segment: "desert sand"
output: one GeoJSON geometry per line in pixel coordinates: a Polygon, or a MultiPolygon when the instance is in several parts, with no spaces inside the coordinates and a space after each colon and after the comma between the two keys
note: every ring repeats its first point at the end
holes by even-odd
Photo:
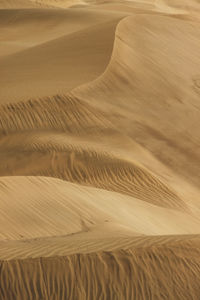
{"type": "Polygon", "coordinates": [[[149,300],[193,300],[200,300],[200,88],[200,0],[139,0],[133,1],[35,0],[0,0],[0,300],[96,300],[149,300]]]}

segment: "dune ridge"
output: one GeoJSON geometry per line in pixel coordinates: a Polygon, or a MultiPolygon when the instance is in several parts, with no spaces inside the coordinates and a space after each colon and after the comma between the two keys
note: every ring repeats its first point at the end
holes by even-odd
{"type": "Polygon", "coordinates": [[[116,33],[116,39],[111,60],[105,72],[98,78],[92,82],[79,87],[73,90],[72,94],[76,97],[87,102],[92,100],[97,106],[103,102],[106,111],[111,111],[115,113],[112,119],[117,127],[121,128],[135,140],[144,146],[163,162],[171,167],[176,166],[176,171],[198,186],[199,171],[199,167],[195,166],[194,162],[188,163],[190,159],[195,161],[199,159],[199,155],[196,147],[199,143],[199,132],[197,131],[199,120],[199,105],[198,101],[199,95],[197,83],[199,77],[197,67],[199,63],[198,38],[198,22],[185,21],[170,17],[155,16],[152,20],[151,16],[138,16],[132,17],[127,17],[119,22],[116,33]],[[160,32],[163,39],[163,43],[162,48],[158,45],[153,35],[149,35],[144,24],[148,24],[149,28],[151,27],[152,22],[152,30],[160,30],[157,24],[162,23],[164,28],[167,28],[168,34],[160,32]],[[193,54],[192,59],[184,49],[182,43],[184,44],[187,37],[181,35],[179,30],[182,26],[186,26],[193,37],[187,44],[189,48],[193,44],[193,54]],[[161,52],[167,44],[170,52],[170,62],[166,62],[167,53],[161,52]],[[165,145],[168,151],[159,151],[160,143],[161,139],[165,145]],[[132,35],[126,34],[132,30],[135,32],[135,42],[130,40],[132,35]],[[143,57],[145,58],[141,61],[139,50],[143,41],[143,57]],[[170,36],[169,34],[175,26],[178,30],[170,36]],[[186,131],[180,123],[180,120],[188,126],[186,131]],[[127,58],[132,57],[133,64],[128,64],[127,58]],[[165,117],[159,120],[159,115],[163,113],[165,110],[165,117]],[[134,64],[140,70],[140,72],[134,72],[134,64]],[[145,35],[149,42],[148,44],[143,40],[145,35]],[[142,105],[147,105],[149,109],[144,110],[142,105]],[[151,52],[154,46],[157,47],[155,52],[151,52]],[[176,158],[178,154],[180,159],[177,164],[176,158]],[[140,32],[143,25],[144,27],[144,33],[140,32]],[[187,74],[181,71],[187,68],[187,74]],[[147,56],[152,53],[152,60],[147,56]],[[164,91],[166,91],[166,97],[163,97],[164,91]],[[177,33],[177,38],[175,42],[174,38],[177,33]],[[151,72],[152,68],[155,69],[154,73],[151,72]],[[110,97],[111,92],[115,97],[110,97]],[[192,120],[187,116],[192,115],[192,120]],[[186,175],[190,173],[190,179],[186,175]],[[166,156],[170,153],[170,157],[166,156]],[[169,26],[167,20],[169,20],[169,26]]]}
{"type": "Polygon", "coordinates": [[[0,25],[2,29],[0,56],[0,267],[0,300],[28,299],[120,299],[199,299],[200,290],[199,281],[200,274],[199,259],[200,235],[199,168],[199,114],[200,58],[199,1],[160,0],[132,1],[90,1],[32,0],[6,1],[0,0],[0,25]]]}
{"type": "Polygon", "coordinates": [[[24,299],[43,296],[56,299],[72,299],[76,298],[87,299],[92,299],[96,298],[103,299],[129,299],[135,296],[139,299],[146,297],[157,299],[188,299],[187,294],[192,295],[193,299],[198,299],[199,295],[199,285],[198,281],[199,267],[199,246],[194,248],[189,248],[183,244],[182,247],[182,253],[178,252],[176,248],[170,247],[158,247],[124,250],[91,254],[76,254],[65,257],[41,258],[18,261],[14,260],[7,262],[1,262],[1,272],[3,284],[2,296],[6,292],[10,300],[15,295],[19,295],[18,300],[23,290],[23,294],[24,299]],[[15,272],[28,279],[20,285],[18,280],[16,280],[15,272]],[[169,289],[170,284],[174,286],[173,291],[169,289]],[[192,263],[196,265],[195,272],[192,267],[192,263]],[[54,271],[55,267],[59,270],[55,275],[54,271]],[[182,281],[187,282],[187,285],[181,285],[182,281]],[[143,282],[144,289],[141,288],[141,282],[143,282]],[[107,276],[104,274],[112,274],[112,276],[107,276]],[[159,279],[157,276],[158,272],[160,275],[159,279]],[[9,287],[9,292],[5,289],[9,287]],[[187,252],[190,252],[189,258],[187,252]],[[29,276],[31,271],[32,277],[29,276]],[[76,286],[78,281],[79,287],[76,286]],[[27,288],[31,286],[31,289],[27,288]]]}

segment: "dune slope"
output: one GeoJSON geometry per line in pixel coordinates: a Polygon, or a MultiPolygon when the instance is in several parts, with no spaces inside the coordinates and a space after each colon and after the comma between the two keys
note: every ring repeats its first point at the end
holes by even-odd
{"type": "Polygon", "coordinates": [[[24,299],[32,299],[33,295],[37,298],[44,297],[48,299],[134,299],[135,296],[138,299],[150,298],[155,299],[188,299],[189,294],[194,300],[199,298],[199,253],[199,239],[194,248],[189,246],[183,242],[181,253],[177,251],[176,246],[142,248],[90,254],[76,254],[65,257],[41,258],[34,259],[4,262],[1,263],[1,273],[3,284],[1,295],[7,295],[7,299],[20,299],[21,294],[24,299]],[[14,274],[18,274],[23,279],[21,285],[14,274]],[[191,266],[195,264],[195,271],[191,266]]]}
{"type": "Polygon", "coordinates": [[[73,94],[85,101],[93,101],[97,105],[103,102],[106,111],[110,110],[115,113],[113,120],[117,126],[150,151],[160,160],[193,183],[198,185],[199,173],[199,165],[194,162],[199,160],[198,146],[200,141],[199,130],[199,78],[200,48],[198,43],[200,34],[198,22],[185,21],[175,18],[164,16],[140,16],[128,17],[120,22],[117,29],[114,49],[111,61],[103,75],[93,82],[74,90],[73,94]]]}
{"type": "Polygon", "coordinates": [[[150,299],[200,299],[200,265],[199,261],[200,233],[199,175],[200,117],[199,97],[200,93],[200,56],[199,1],[160,0],[128,1],[106,1],[37,0],[0,1],[0,156],[0,300],[69,299],[111,299],[115,300],[150,299]]]}

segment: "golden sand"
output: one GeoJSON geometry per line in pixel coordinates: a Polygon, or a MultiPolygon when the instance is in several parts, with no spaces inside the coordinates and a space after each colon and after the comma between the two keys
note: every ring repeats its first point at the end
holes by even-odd
{"type": "Polygon", "coordinates": [[[73,0],[0,0],[0,203],[0,300],[67,300],[93,300],[97,299],[116,300],[180,300],[200,300],[200,183],[200,151],[200,4],[198,0],[91,1],[73,0]]]}

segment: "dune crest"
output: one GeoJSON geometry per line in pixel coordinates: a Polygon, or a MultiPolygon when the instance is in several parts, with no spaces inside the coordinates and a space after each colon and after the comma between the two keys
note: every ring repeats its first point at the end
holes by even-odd
{"type": "Polygon", "coordinates": [[[200,291],[199,279],[200,275],[199,253],[200,245],[200,206],[199,202],[200,188],[199,182],[200,110],[199,98],[200,92],[200,4],[198,0],[184,1],[158,0],[128,1],[35,0],[0,0],[1,47],[0,52],[0,300],[71,299],[106,299],[110,300],[155,299],[199,299],[200,291]]]}

